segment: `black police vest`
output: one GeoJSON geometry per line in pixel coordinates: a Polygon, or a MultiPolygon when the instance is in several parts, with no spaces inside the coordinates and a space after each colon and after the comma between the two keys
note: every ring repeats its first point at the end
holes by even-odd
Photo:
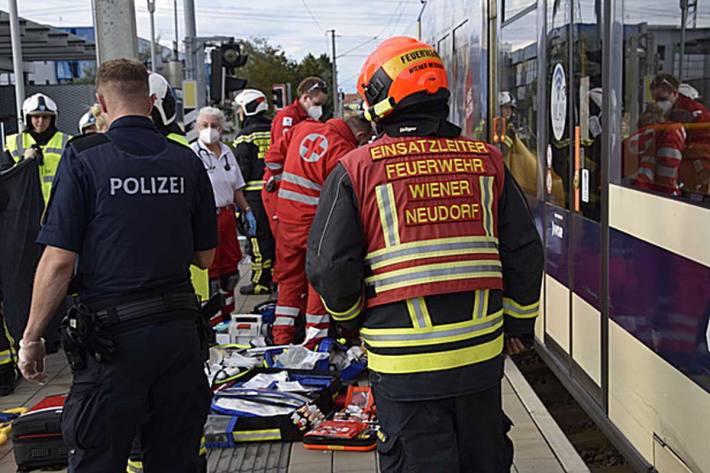
{"type": "Polygon", "coordinates": [[[204,183],[200,184],[200,164],[190,149],[167,141],[165,150],[156,155],[144,156],[131,155],[121,150],[104,134],[96,138],[76,140],[72,145],[86,174],[85,188],[89,189],[85,234],[79,269],[82,287],[93,293],[124,293],[150,289],[175,287],[189,284],[189,265],[194,255],[194,246],[192,218],[203,192],[204,183]]]}

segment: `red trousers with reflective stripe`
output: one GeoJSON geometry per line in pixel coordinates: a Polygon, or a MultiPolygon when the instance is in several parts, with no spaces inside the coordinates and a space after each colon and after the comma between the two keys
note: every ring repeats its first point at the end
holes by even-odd
{"type": "MultiPolygon", "coordinates": [[[[217,223],[218,227],[218,245],[215,252],[215,257],[212,264],[209,268],[209,276],[210,280],[217,280],[221,290],[225,293],[225,305],[221,311],[223,320],[228,320],[231,313],[234,309],[235,305],[234,296],[234,287],[225,282],[238,273],[238,265],[242,258],[242,254],[238,239],[235,213],[232,208],[223,208],[218,211],[217,223]]],[[[214,324],[219,323],[220,320],[213,318],[212,323],[214,324]]]]}
{"type": "Polygon", "coordinates": [[[242,257],[242,253],[238,240],[236,218],[233,209],[225,208],[219,211],[217,219],[218,231],[218,242],[213,263],[209,268],[209,278],[212,279],[233,274],[237,272],[239,263],[242,257]]]}
{"type": "Polygon", "coordinates": [[[276,247],[276,257],[279,262],[279,287],[275,321],[272,332],[275,344],[286,344],[294,342],[295,328],[295,320],[300,312],[305,298],[306,314],[306,338],[310,333],[315,334],[306,346],[311,349],[322,339],[327,336],[329,325],[329,317],[323,305],[319,296],[307,281],[305,270],[306,250],[309,226],[301,224],[291,224],[280,221],[277,228],[276,247]]]}

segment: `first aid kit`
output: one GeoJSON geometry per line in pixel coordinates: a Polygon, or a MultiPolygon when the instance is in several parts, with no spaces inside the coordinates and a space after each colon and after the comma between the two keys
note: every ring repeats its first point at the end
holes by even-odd
{"type": "Polygon", "coordinates": [[[376,411],[372,392],[370,387],[349,386],[345,402],[346,407],[335,414],[330,420],[320,423],[304,435],[303,442],[305,448],[315,450],[371,451],[376,447],[377,433],[376,411]]]}
{"type": "Polygon", "coordinates": [[[251,341],[259,337],[263,336],[262,331],[262,316],[259,314],[233,314],[232,313],[228,331],[229,333],[230,343],[236,344],[249,345],[251,341]]]}

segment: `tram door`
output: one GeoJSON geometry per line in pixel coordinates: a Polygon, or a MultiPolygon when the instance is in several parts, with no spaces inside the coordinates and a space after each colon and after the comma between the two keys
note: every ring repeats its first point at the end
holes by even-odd
{"type": "Polygon", "coordinates": [[[600,244],[601,238],[600,215],[602,127],[602,35],[601,2],[593,0],[562,1],[547,0],[545,28],[545,96],[544,103],[546,132],[543,141],[543,180],[546,264],[545,285],[545,344],[548,350],[591,397],[602,405],[602,368],[601,257],[600,244]]]}

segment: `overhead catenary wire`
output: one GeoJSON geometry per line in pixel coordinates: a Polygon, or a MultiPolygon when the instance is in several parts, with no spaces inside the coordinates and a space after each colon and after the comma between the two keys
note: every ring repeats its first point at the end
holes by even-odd
{"type": "Polygon", "coordinates": [[[322,27],[312,12],[306,1],[307,0],[302,0],[302,2],[307,11],[314,22],[319,29],[325,33],[324,29],[322,27]]]}
{"type": "Polygon", "coordinates": [[[364,41],[353,47],[348,49],[335,57],[339,58],[342,57],[347,56],[352,52],[368,44],[373,41],[377,40],[379,36],[374,36],[364,41]]]}
{"type": "Polygon", "coordinates": [[[336,57],[354,56],[350,54],[350,53],[372,42],[377,40],[382,37],[392,23],[392,21],[397,14],[398,16],[395,25],[392,30],[396,29],[396,28],[400,21],[403,14],[407,7],[407,3],[406,0],[399,0],[386,25],[380,33],[361,43],[348,49],[336,57]]]}

